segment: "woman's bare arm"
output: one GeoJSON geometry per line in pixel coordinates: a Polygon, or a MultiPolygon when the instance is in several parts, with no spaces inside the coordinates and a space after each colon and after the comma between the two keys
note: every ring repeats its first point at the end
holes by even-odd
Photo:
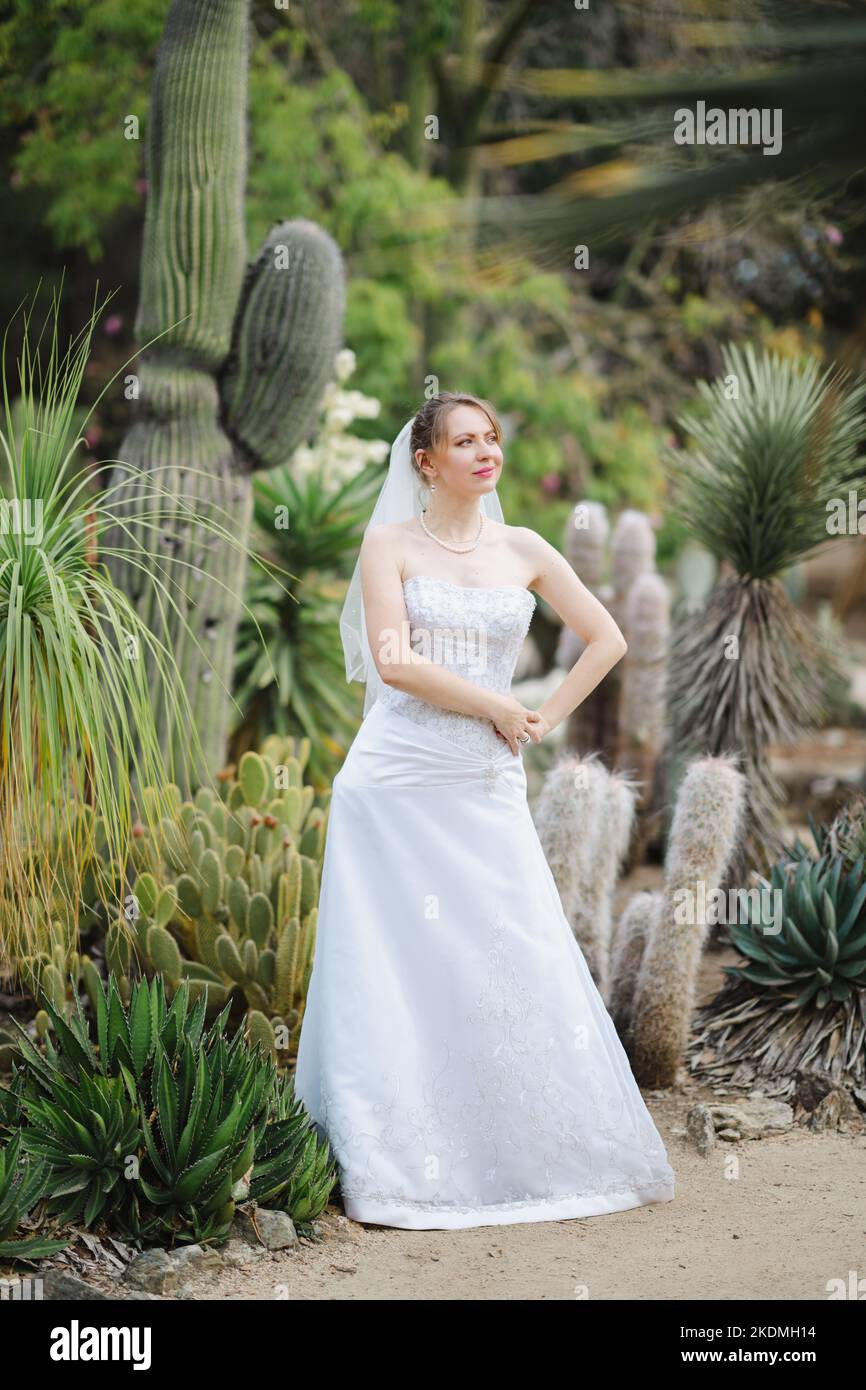
{"type": "Polygon", "coordinates": [[[625,638],[610,613],[580,580],[567,560],[538,534],[525,529],[523,535],[524,544],[537,573],[531,587],[557,612],[564,624],[582,638],[586,646],[579,659],[554,692],[539,706],[538,711],[550,730],[559,724],[584,700],[628,650],[625,638]]]}

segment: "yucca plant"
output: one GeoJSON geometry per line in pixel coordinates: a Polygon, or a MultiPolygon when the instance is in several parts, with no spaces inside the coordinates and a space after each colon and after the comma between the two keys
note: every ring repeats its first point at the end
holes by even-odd
{"type": "Polygon", "coordinates": [[[668,451],[667,463],[674,486],[676,507],[694,535],[724,566],[703,610],[683,618],[673,643],[669,704],[673,725],[672,743],[682,755],[738,753],[750,783],[746,849],[733,877],[742,882],[745,865],[760,865],[778,856],[777,809],[783,794],[769,767],[768,746],[776,741],[794,741],[820,714],[826,673],[835,660],[819,630],[799,615],[778,578],[791,564],[827,540],[827,502],[843,495],[866,474],[857,450],[866,436],[866,386],[836,369],[821,370],[813,358],[799,362],[727,344],[722,350],[724,373],[713,382],[698,385],[704,413],[680,417],[692,440],[688,450],[668,451]]]}
{"type": "MultiPolygon", "coordinates": [[[[757,7],[737,1],[707,24],[696,23],[693,51],[677,64],[667,61],[655,70],[511,66],[496,75],[505,89],[518,88],[525,113],[519,132],[503,138],[493,130],[483,152],[487,167],[532,166],[532,188],[542,186],[545,163],[553,170],[545,192],[471,197],[449,214],[477,226],[479,238],[503,260],[505,249],[517,240],[530,249],[535,262],[560,265],[576,225],[585,244],[635,248],[635,228],[663,231],[680,215],[768,182],[767,160],[761,147],[675,146],[672,139],[673,112],[703,100],[709,107],[784,110],[784,145],[772,158],[773,181],[792,180],[799,194],[842,190],[862,169],[862,131],[866,110],[866,21],[850,9],[831,11],[818,0],[810,0],[793,15],[790,6],[774,3],[757,7]],[[533,118],[534,98],[545,103],[541,116],[533,118]],[[550,100],[563,104],[551,122],[550,100]]],[[[438,211],[424,206],[416,213],[423,226],[438,211]]],[[[687,32],[677,14],[665,18],[687,32]]]]}
{"type": "MultiPolygon", "coordinates": [[[[111,580],[102,559],[118,550],[103,543],[115,523],[113,504],[117,485],[95,490],[104,466],[89,468],[78,457],[83,440],[77,404],[98,310],[62,353],[58,343],[59,300],[56,292],[34,349],[31,343],[32,308],[24,312],[18,398],[13,411],[7,374],[5,330],[2,363],[4,408],[0,450],[5,463],[5,494],[0,500],[0,951],[14,971],[16,958],[41,954],[40,923],[26,907],[32,898],[42,904],[47,921],[56,913],[58,893],[70,909],[72,935],[99,835],[110,881],[120,886],[132,825],[142,817],[155,829],[166,810],[158,789],[145,807],[136,805],[136,788],[184,780],[189,764],[201,763],[199,743],[175,657],[159,633],[149,630],[128,597],[111,580]],[[152,713],[157,691],[187,728],[188,763],[165,761],[152,713]],[[145,655],[149,658],[154,684],[147,683],[145,655]]],[[[154,588],[155,602],[165,615],[177,606],[172,589],[150,563],[149,539],[160,530],[166,510],[159,486],[145,474],[112,460],[117,471],[139,481],[137,518],[144,543],[122,527],[127,562],[154,588]]],[[[110,386],[113,376],[84,417],[84,425],[110,386]]],[[[189,515],[223,536],[223,528],[213,518],[206,523],[189,515]]]]}

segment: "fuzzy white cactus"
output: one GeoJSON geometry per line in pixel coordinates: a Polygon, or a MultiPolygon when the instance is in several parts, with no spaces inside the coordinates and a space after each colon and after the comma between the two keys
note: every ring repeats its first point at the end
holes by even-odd
{"type": "Polygon", "coordinates": [[[602,996],[607,987],[612,925],[612,902],[618,874],[628,846],[634,818],[635,791],[629,780],[619,774],[611,774],[595,754],[582,759],[566,752],[557,761],[547,775],[533,813],[539,837],[558,889],[566,916],[602,996]]]}
{"type": "Polygon", "coordinates": [[[706,906],[733,858],[744,821],[746,782],[733,757],[704,757],[689,764],[678,794],[668,843],[662,904],[645,949],[637,979],[628,1050],[638,1083],[649,1086],[672,1086],[686,1048],[701,955],[707,933],[706,906]]]}
{"type": "MultiPolygon", "coordinates": [[[[585,500],[576,504],[569,518],[563,537],[563,551],[579,578],[600,599],[605,592],[605,577],[607,565],[607,548],[610,528],[605,507],[601,503],[585,500]]],[[[554,661],[555,666],[568,670],[575,664],[585,646],[583,640],[569,628],[564,626],[561,632],[554,661]]]]}
{"type": "Polygon", "coordinates": [[[630,1029],[636,983],[645,951],[661,910],[663,899],[661,893],[644,890],[632,895],[616,926],[612,939],[607,1007],[621,1040],[625,1039],[630,1029]]]}
{"type": "Polygon", "coordinates": [[[653,790],[656,767],[664,745],[667,698],[667,683],[671,638],[671,599],[668,584],[655,571],[642,573],[633,583],[626,604],[625,630],[630,647],[624,660],[616,765],[638,781],[637,824],[631,847],[629,864],[640,863],[659,817],[653,810],[653,790]]]}

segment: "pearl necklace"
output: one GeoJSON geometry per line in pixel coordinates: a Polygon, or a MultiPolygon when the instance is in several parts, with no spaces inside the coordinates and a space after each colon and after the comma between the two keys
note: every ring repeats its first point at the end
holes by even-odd
{"type": "Polygon", "coordinates": [[[442,540],[429,530],[425,522],[423,512],[427,510],[425,508],[419,516],[420,524],[427,535],[442,547],[456,553],[467,553],[477,547],[481,537],[484,521],[484,513],[480,515],[478,533],[474,541],[467,545],[463,548],[459,545],[450,544],[442,540]]]}

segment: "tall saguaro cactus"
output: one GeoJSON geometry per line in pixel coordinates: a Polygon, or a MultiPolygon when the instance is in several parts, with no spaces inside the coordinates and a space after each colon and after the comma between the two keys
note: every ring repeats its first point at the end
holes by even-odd
{"type": "MultiPolygon", "coordinates": [[[[158,54],[145,156],[148,188],[136,333],[141,343],[159,337],[139,358],[139,406],[121,449],[122,460],[145,468],[164,491],[149,539],[156,574],[170,587],[161,605],[139,570],[109,555],[114,578],[131,596],[153,630],[171,643],[186,683],[206,764],[201,773],[212,772],[225,758],[236,629],[242,608],[251,514],[251,471],[285,463],[313,426],[340,345],[345,294],[341,254],[332,239],[317,225],[303,220],[276,223],[248,267],[244,228],[249,0],[173,0],[158,54]],[[192,518],[208,518],[225,528],[226,537],[192,518]]],[[[158,711],[166,753],[189,744],[189,730],[172,728],[165,709],[158,711]]],[[[115,508],[122,518],[135,486],[118,475],[115,508]]]]}

